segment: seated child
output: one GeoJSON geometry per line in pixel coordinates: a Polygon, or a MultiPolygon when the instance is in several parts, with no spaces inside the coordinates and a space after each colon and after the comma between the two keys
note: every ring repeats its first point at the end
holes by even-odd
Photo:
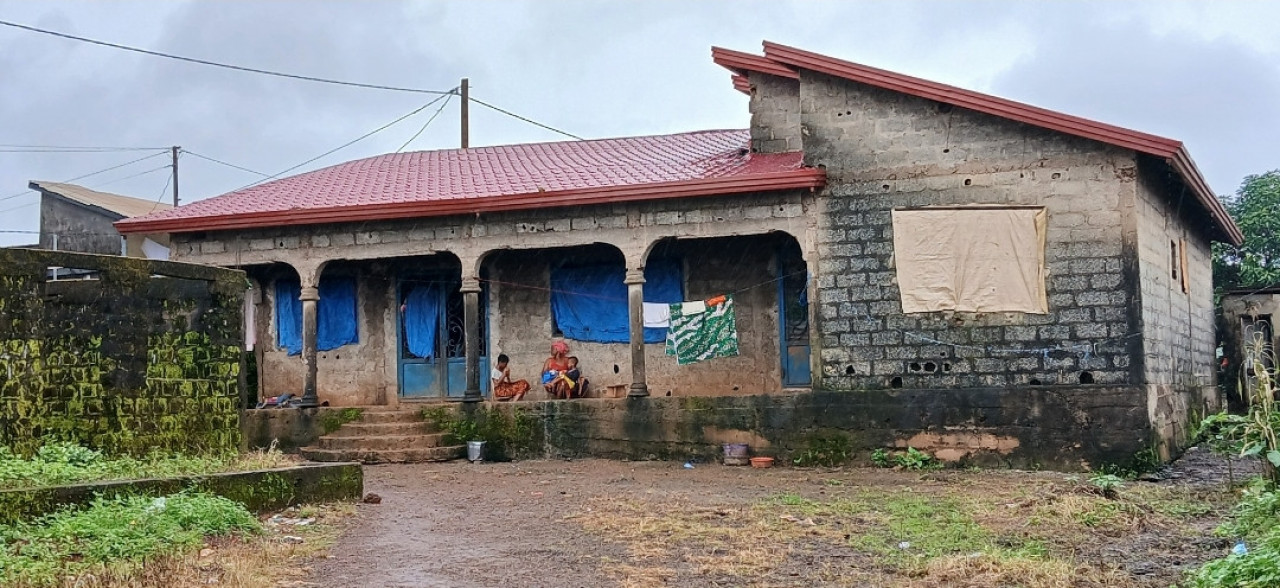
{"type": "Polygon", "coordinates": [[[578,357],[571,356],[566,358],[567,366],[563,371],[553,372],[547,386],[548,391],[553,397],[564,399],[583,396],[579,386],[581,378],[581,373],[578,367],[578,357]]]}
{"type": "Polygon", "coordinates": [[[509,357],[504,354],[499,354],[496,366],[491,372],[493,397],[500,401],[509,400],[520,401],[530,389],[530,384],[525,380],[512,381],[510,376],[509,357]]]}

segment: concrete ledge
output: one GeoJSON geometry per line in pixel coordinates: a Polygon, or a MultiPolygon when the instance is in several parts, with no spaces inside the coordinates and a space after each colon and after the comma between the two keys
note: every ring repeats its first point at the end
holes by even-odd
{"type": "Polygon", "coordinates": [[[241,450],[251,450],[269,447],[273,441],[277,441],[277,449],[286,453],[296,453],[303,447],[314,445],[319,437],[332,431],[325,431],[324,422],[340,414],[344,409],[339,407],[317,407],[315,408],[271,408],[242,410],[240,414],[240,423],[242,443],[241,450]]]}
{"type": "Polygon", "coordinates": [[[86,505],[99,496],[108,498],[129,495],[166,495],[189,489],[207,492],[240,502],[255,513],[281,509],[294,504],[359,499],[363,493],[363,472],[360,463],[334,463],[330,464],[313,464],[289,468],[170,478],[116,481],[0,491],[0,524],[28,521],[65,507],[86,505]]]}
{"type": "Polygon", "coordinates": [[[1077,385],[1017,388],[820,391],[733,397],[652,397],[641,399],[594,399],[493,404],[504,410],[526,410],[542,419],[547,452],[552,455],[645,459],[719,459],[721,443],[749,443],[754,454],[789,459],[806,450],[817,439],[837,437],[853,452],[855,460],[867,460],[874,449],[916,447],[955,464],[1078,470],[1106,463],[1128,464],[1139,452],[1152,448],[1152,430],[1148,421],[1145,389],[1140,386],[1077,385]]]}

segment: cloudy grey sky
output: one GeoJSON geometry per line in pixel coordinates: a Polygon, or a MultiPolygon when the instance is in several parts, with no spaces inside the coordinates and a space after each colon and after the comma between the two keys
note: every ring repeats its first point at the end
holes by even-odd
{"type": "MultiPolygon", "coordinates": [[[[1280,168],[1280,39],[1280,2],[789,2],[783,1],[407,2],[39,2],[0,0],[0,19],[148,49],[266,69],[370,83],[447,90],[469,76],[475,97],[587,138],[747,126],[746,97],[732,90],[727,72],[709,60],[712,44],[755,52],[766,39],[1186,141],[1215,191],[1230,194],[1245,175],[1280,168]]],[[[430,97],[284,80],[170,61],[0,27],[0,145],[173,146],[273,175],[368,132],[424,104],[430,97]]],[[[38,230],[38,197],[31,193],[14,197],[32,179],[63,180],[141,157],[147,153],[61,154],[0,152],[0,231],[38,230]]],[[[94,188],[150,199],[167,198],[161,156],[77,182],[94,188]]],[[[258,177],[187,155],[180,164],[183,201],[214,196],[250,183],[258,177]]],[[[472,107],[472,144],[487,145],[561,139],[556,135],[483,108],[472,107]]],[[[395,150],[425,123],[434,106],[396,126],[298,170],[305,170],[395,150]]],[[[454,148],[459,141],[456,98],[408,149],[454,148]]],[[[0,245],[35,242],[34,235],[1,231],[0,245]]]]}

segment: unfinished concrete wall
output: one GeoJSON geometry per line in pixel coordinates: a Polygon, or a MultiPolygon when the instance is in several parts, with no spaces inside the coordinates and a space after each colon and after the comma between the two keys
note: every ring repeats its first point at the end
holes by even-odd
{"type": "MultiPolygon", "coordinates": [[[[395,355],[386,352],[395,348],[394,313],[394,283],[385,264],[336,264],[326,269],[325,276],[340,275],[353,277],[357,284],[358,343],[317,353],[317,382],[321,401],[327,401],[333,406],[378,405],[392,403],[397,392],[395,355]]],[[[285,393],[302,394],[304,367],[301,355],[289,355],[286,349],[278,345],[276,314],[276,281],[282,279],[297,280],[296,275],[287,272],[270,274],[264,281],[263,302],[255,316],[260,326],[259,349],[260,396],[264,398],[285,393]]]]}
{"type": "Polygon", "coordinates": [[[1169,201],[1169,171],[1158,163],[1144,161],[1140,167],[1136,202],[1145,372],[1144,377],[1148,392],[1148,407],[1152,425],[1160,440],[1159,451],[1166,458],[1188,441],[1191,411],[1201,415],[1219,406],[1215,385],[1215,334],[1211,245],[1203,231],[1195,230],[1188,221],[1192,205],[1189,194],[1183,207],[1169,201]]]}
{"type": "Polygon", "coordinates": [[[1280,294],[1273,287],[1246,291],[1228,292],[1221,297],[1221,315],[1219,325],[1224,356],[1227,364],[1219,375],[1226,398],[1224,400],[1232,411],[1244,412],[1248,406],[1247,394],[1250,376],[1258,349],[1274,351],[1280,343],[1280,338],[1274,326],[1280,318],[1280,294]],[[1252,332],[1246,336],[1243,326],[1246,321],[1250,324],[1252,332]],[[1267,325],[1262,327],[1262,332],[1258,332],[1257,321],[1264,321],[1267,325]],[[1270,337],[1264,335],[1269,325],[1270,337]]]}
{"type": "MultiPolygon", "coordinates": [[[[647,381],[652,395],[690,396],[747,395],[781,391],[778,320],[775,259],[779,238],[768,236],[676,241],[663,252],[683,261],[684,293],[692,301],[749,288],[735,295],[741,355],[679,367],[660,342],[646,345],[647,381]]],[[[492,279],[490,287],[490,354],[504,353],[511,357],[512,378],[528,380],[535,385],[529,399],[546,398],[537,382],[553,336],[549,286],[551,264],[564,258],[579,261],[621,261],[621,253],[611,248],[595,248],[587,251],[562,249],[499,252],[487,264],[492,279]]],[[[630,352],[628,343],[602,343],[568,340],[572,355],[577,356],[596,393],[608,386],[630,384],[630,352]]]]}
{"type": "Polygon", "coordinates": [[[239,444],[238,414],[241,386],[244,273],[223,269],[118,257],[16,249],[0,249],[0,445],[28,455],[49,439],[71,440],[112,453],[146,455],[155,450],[195,453],[235,451],[239,444]],[[50,265],[94,270],[99,280],[46,281],[50,265]]]}
{"type": "Polygon", "coordinates": [[[812,448],[847,450],[855,461],[867,462],[874,449],[915,447],[951,464],[1082,470],[1109,464],[1132,466],[1134,456],[1148,447],[1150,435],[1142,386],[1060,386],[1017,390],[1002,389],[888,390],[850,392],[816,391],[809,393],[707,398],[592,399],[576,402],[498,404],[502,409],[529,411],[542,419],[547,450],[551,456],[593,456],[617,458],[719,461],[722,443],[748,443],[753,455],[766,455],[788,460],[812,448]]]}
{"type": "Polygon", "coordinates": [[[89,207],[55,195],[42,192],[41,201],[40,232],[40,247],[44,249],[110,255],[121,255],[123,250],[122,238],[111,223],[123,217],[116,215],[109,216],[89,207]]]}
{"type": "Polygon", "coordinates": [[[1135,157],[1132,152],[971,111],[806,71],[801,73],[801,102],[806,164],[827,168],[828,186],[819,202],[824,208],[818,247],[818,325],[822,346],[820,385],[829,388],[948,388],[1135,383],[1141,381],[1140,346],[1138,304],[1133,231],[1124,230],[1124,220],[1134,198],[1135,157]],[[1047,314],[940,312],[903,315],[893,259],[891,210],[901,207],[975,204],[1035,205],[1047,209],[1047,314]]]}
{"type": "Polygon", "coordinates": [[[804,147],[801,133],[800,86],[799,80],[755,72],[749,74],[751,89],[749,108],[751,115],[751,150],[760,153],[774,153],[799,151],[804,147]]]}

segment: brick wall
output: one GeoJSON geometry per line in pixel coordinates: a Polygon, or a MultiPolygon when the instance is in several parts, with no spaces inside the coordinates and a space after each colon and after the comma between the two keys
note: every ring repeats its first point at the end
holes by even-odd
{"type": "Polygon", "coordinates": [[[238,408],[241,393],[243,274],[237,271],[116,257],[0,248],[0,444],[25,454],[35,451],[46,438],[72,440],[115,454],[145,455],[155,450],[193,453],[233,451],[239,446],[238,408]],[[53,281],[44,280],[49,265],[98,270],[100,280],[53,281]]]}
{"type": "Polygon", "coordinates": [[[802,72],[801,102],[807,164],[826,167],[829,184],[819,203],[825,207],[818,239],[818,321],[822,344],[822,383],[828,388],[964,388],[1093,383],[1110,385],[1138,382],[1141,372],[1132,359],[1139,348],[1136,284],[1131,260],[1135,236],[1124,228],[1134,197],[1135,158],[1131,152],[970,111],[809,72],[802,72]],[[902,313],[893,260],[891,212],[896,207],[971,204],[1035,205],[1047,208],[1047,270],[1048,314],[992,313],[902,313]]]}
{"type": "Polygon", "coordinates": [[[749,104],[751,116],[751,144],[753,152],[766,153],[775,153],[800,151],[803,146],[800,121],[800,85],[797,80],[764,74],[754,73],[750,76],[752,91],[749,104]]]}
{"type": "Polygon", "coordinates": [[[1202,232],[1195,230],[1189,219],[1191,202],[1182,207],[1167,200],[1169,171],[1159,162],[1143,160],[1140,168],[1136,204],[1140,267],[1145,379],[1148,389],[1148,404],[1152,425],[1162,439],[1173,445],[1161,449],[1166,454],[1187,440],[1189,411],[1203,413],[1218,406],[1215,388],[1215,327],[1210,243],[1202,232]],[[1179,252],[1175,253],[1174,245],[1181,249],[1185,244],[1187,263],[1187,292],[1183,291],[1179,252]]]}

